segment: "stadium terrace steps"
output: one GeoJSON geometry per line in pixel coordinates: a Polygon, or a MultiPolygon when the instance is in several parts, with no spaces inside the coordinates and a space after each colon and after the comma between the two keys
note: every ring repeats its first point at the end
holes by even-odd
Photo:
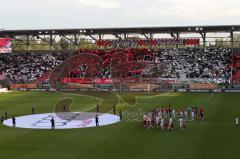
{"type": "Polygon", "coordinates": [[[240,65],[240,56],[239,55],[235,55],[233,59],[233,65],[232,63],[233,69],[232,79],[233,83],[239,83],[240,81],[240,73],[239,69],[240,65]]]}
{"type": "Polygon", "coordinates": [[[44,81],[49,80],[51,73],[51,71],[48,71],[44,73],[36,80],[37,85],[38,84],[40,84],[44,81]]]}

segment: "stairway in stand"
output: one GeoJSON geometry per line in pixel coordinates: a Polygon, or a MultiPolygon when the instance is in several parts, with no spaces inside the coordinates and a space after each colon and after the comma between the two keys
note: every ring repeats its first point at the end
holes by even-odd
{"type": "Polygon", "coordinates": [[[40,84],[44,81],[49,80],[51,73],[51,71],[47,71],[41,75],[36,81],[36,84],[40,84]]]}
{"type": "Polygon", "coordinates": [[[233,67],[232,82],[235,83],[240,83],[240,54],[238,54],[234,56],[233,61],[233,66],[231,67],[233,67]]]}

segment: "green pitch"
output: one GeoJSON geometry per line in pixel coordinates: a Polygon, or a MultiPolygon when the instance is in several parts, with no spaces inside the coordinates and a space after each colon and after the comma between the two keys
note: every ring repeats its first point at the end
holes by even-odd
{"type": "Polygon", "coordinates": [[[100,107],[103,112],[112,113],[111,107],[113,103],[118,103],[117,110],[130,111],[149,111],[153,109],[157,106],[171,105],[175,107],[185,107],[189,105],[193,105],[204,106],[206,114],[206,120],[203,122],[197,121],[188,123],[186,131],[176,130],[172,132],[166,131],[143,129],[142,122],[134,121],[125,121],[112,125],[96,128],[92,128],[65,130],[36,130],[12,128],[0,126],[0,159],[158,159],[236,159],[240,158],[239,150],[240,146],[240,128],[235,127],[235,117],[240,117],[240,94],[196,94],[164,93],[160,94],[127,93],[116,95],[109,93],[89,93],[84,95],[52,93],[34,93],[30,92],[26,93],[13,92],[9,94],[0,94],[0,113],[9,112],[9,118],[13,115],[20,116],[30,114],[33,106],[36,108],[36,113],[42,113],[53,112],[57,103],[62,99],[69,97],[73,99],[72,111],[94,111],[97,103],[101,103],[100,107]],[[134,99],[135,95],[137,98],[136,102],[134,99]]]}

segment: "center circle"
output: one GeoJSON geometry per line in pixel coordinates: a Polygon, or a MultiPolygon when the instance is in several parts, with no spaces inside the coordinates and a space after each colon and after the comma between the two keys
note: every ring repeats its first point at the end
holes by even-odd
{"type": "MultiPolygon", "coordinates": [[[[97,114],[98,118],[99,126],[103,126],[112,124],[116,123],[120,121],[120,117],[116,115],[104,113],[81,112],[80,112],[64,112],[60,113],[53,113],[39,114],[16,117],[16,123],[15,127],[18,128],[39,129],[52,129],[51,120],[53,117],[55,121],[55,129],[66,129],[85,128],[94,127],[96,126],[95,117],[97,114]]],[[[12,119],[8,119],[3,122],[3,124],[10,127],[14,127],[13,124],[12,119]]]]}

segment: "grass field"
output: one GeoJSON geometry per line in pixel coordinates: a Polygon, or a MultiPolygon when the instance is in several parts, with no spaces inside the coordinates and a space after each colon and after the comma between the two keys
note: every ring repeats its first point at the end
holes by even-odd
{"type": "Polygon", "coordinates": [[[36,113],[42,113],[53,112],[55,103],[64,98],[69,97],[73,99],[72,111],[93,111],[97,103],[101,103],[101,111],[112,113],[111,106],[114,103],[118,103],[117,108],[119,110],[138,111],[136,110],[148,111],[154,109],[156,106],[171,105],[175,107],[185,107],[188,105],[197,105],[204,106],[206,114],[206,120],[203,122],[197,121],[189,123],[187,131],[181,131],[177,130],[172,132],[156,130],[147,130],[142,127],[142,122],[130,121],[123,121],[116,124],[97,128],[76,129],[68,130],[38,130],[11,128],[0,125],[0,159],[154,159],[158,158],[163,159],[239,159],[240,155],[239,151],[240,145],[240,126],[238,129],[234,124],[236,116],[240,117],[240,94],[197,94],[165,93],[160,94],[126,93],[115,95],[111,93],[90,93],[85,95],[53,93],[13,92],[9,94],[0,94],[0,114],[6,111],[13,115],[18,116],[30,114],[32,106],[36,107],[36,113]],[[137,97],[136,104],[134,99],[135,95],[137,97]]]}

